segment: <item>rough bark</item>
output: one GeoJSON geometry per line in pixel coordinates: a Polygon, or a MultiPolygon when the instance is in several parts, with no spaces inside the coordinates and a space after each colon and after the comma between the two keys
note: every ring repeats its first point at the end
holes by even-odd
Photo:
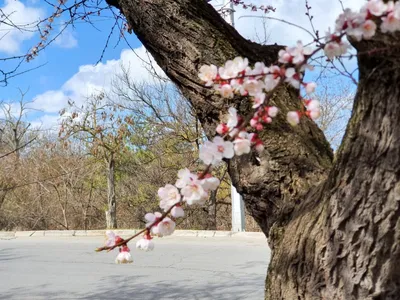
{"type": "Polygon", "coordinates": [[[107,170],[107,186],[108,190],[107,197],[108,209],[106,212],[106,224],[107,228],[112,229],[118,228],[117,227],[117,218],[116,211],[117,207],[115,189],[115,161],[113,157],[111,157],[107,162],[108,169],[107,170]]]}
{"type": "MultiPolygon", "coordinates": [[[[400,299],[399,273],[396,269],[400,262],[400,208],[400,151],[398,146],[400,139],[400,89],[399,52],[388,50],[399,47],[398,37],[385,38],[379,35],[373,42],[356,44],[357,49],[362,52],[375,49],[359,58],[360,80],[352,117],[336,160],[332,164],[332,153],[323,135],[312,121],[302,120],[301,125],[295,128],[288,126],[283,117],[288,109],[300,108],[300,104],[296,92],[285,86],[276,92],[272,102],[284,112],[263,133],[266,150],[259,163],[254,153],[230,162],[229,173],[236,188],[243,195],[246,206],[268,238],[273,253],[266,284],[266,299],[400,299]]],[[[225,111],[228,105],[235,105],[243,114],[250,110],[249,99],[238,98],[230,101],[223,100],[202,86],[197,77],[198,68],[203,64],[221,64],[225,61],[239,55],[248,57],[251,62],[262,61],[268,64],[275,62],[279,46],[260,46],[244,39],[231,27],[223,21],[216,11],[203,0],[119,0],[118,4],[137,36],[170,78],[174,81],[193,105],[208,136],[212,136],[221,111],[225,111]]]]}
{"type": "Polygon", "coordinates": [[[400,44],[393,37],[389,38],[378,35],[375,40],[355,45],[359,51],[360,79],[354,105],[353,113],[335,163],[327,181],[304,200],[308,205],[299,206],[288,225],[284,227],[279,243],[279,247],[275,247],[274,255],[268,274],[267,287],[269,299],[330,299],[400,299],[400,284],[398,266],[400,262],[400,151],[398,146],[400,141],[400,130],[397,124],[400,117],[400,71],[397,67],[400,62],[399,53],[389,49],[396,49],[400,44]]]}

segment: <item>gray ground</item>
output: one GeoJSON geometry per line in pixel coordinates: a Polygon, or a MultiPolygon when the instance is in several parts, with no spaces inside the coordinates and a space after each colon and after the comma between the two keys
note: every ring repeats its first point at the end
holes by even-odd
{"type": "Polygon", "coordinates": [[[28,300],[45,299],[132,299],[140,300],[157,299],[263,299],[264,282],[270,253],[265,239],[244,237],[226,238],[205,238],[171,237],[155,240],[156,248],[152,253],[130,249],[135,263],[127,265],[117,265],[113,262],[118,252],[108,253],[94,253],[95,248],[102,245],[103,241],[101,237],[38,238],[32,237],[7,240],[0,240],[0,300],[7,299],[28,300]]]}

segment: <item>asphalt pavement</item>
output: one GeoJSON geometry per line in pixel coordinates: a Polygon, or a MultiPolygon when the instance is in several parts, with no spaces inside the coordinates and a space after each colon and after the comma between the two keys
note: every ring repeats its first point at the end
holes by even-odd
{"type": "Polygon", "coordinates": [[[130,245],[134,263],[125,265],[118,265],[113,263],[118,251],[95,253],[94,249],[102,244],[104,240],[100,237],[30,237],[28,238],[0,239],[0,299],[32,300],[73,299],[111,299],[115,300],[122,299],[148,300],[159,299],[240,299],[263,300],[265,277],[270,254],[265,238],[239,237],[204,238],[194,237],[170,237],[155,239],[156,247],[153,252],[143,252],[135,249],[134,244],[130,245]]]}

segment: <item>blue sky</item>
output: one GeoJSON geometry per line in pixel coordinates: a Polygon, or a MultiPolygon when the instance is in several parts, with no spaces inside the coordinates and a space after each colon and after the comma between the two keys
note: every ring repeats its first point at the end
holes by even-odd
{"type": "MultiPolygon", "coordinates": [[[[1,99],[11,99],[19,94],[17,88],[24,90],[30,89],[26,97],[33,97],[48,90],[57,89],[75,73],[76,73],[81,65],[91,64],[95,64],[100,57],[108,35],[114,21],[109,14],[107,15],[94,18],[94,27],[82,21],[76,21],[74,27],[68,27],[67,31],[62,34],[55,43],[44,49],[39,56],[29,63],[25,63],[21,69],[29,69],[44,64],[45,65],[34,71],[21,75],[10,81],[9,85],[1,90],[1,99]]],[[[109,47],[105,53],[103,59],[105,61],[118,58],[121,51],[127,47],[126,42],[121,42],[117,46],[118,34],[114,34],[109,47]]],[[[2,57],[24,54],[30,50],[41,39],[36,35],[21,42],[18,50],[11,53],[0,53],[2,57]]],[[[42,15],[48,16],[52,13],[53,9],[41,1],[20,1],[27,7],[40,11],[42,15]]],[[[53,32],[58,33],[66,20],[65,16],[55,20],[53,24],[53,32]]],[[[140,43],[135,35],[128,35],[127,38],[132,47],[139,47],[140,43]]],[[[2,7],[9,2],[14,2],[14,0],[0,1],[2,7]]],[[[8,65],[15,65],[15,61],[11,61],[8,65]]]]}
{"type": "MultiPolygon", "coordinates": [[[[65,106],[69,96],[78,102],[84,101],[84,97],[92,92],[102,88],[110,88],[113,75],[117,73],[121,63],[130,66],[132,78],[139,80],[146,79],[150,76],[143,66],[143,62],[134,55],[124,40],[116,46],[119,33],[115,33],[100,64],[94,65],[100,57],[107,38],[114,21],[109,13],[93,18],[95,28],[84,22],[80,21],[76,23],[74,28],[70,27],[51,45],[44,50],[32,62],[23,64],[22,69],[31,68],[46,64],[38,69],[19,76],[11,80],[7,87],[0,87],[0,100],[14,101],[19,99],[19,90],[28,91],[25,97],[26,101],[35,100],[33,107],[41,111],[30,115],[28,119],[37,125],[42,124],[46,127],[56,124],[58,110],[65,106]]],[[[53,9],[42,0],[0,0],[0,8],[13,12],[10,18],[17,24],[22,24],[29,21],[35,21],[51,14],[53,9]]],[[[1,24],[0,29],[0,37],[6,33],[5,37],[0,42],[0,58],[23,54],[27,52],[40,41],[40,37],[34,33],[22,33],[1,24]]],[[[277,11],[270,16],[290,21],[308,28],[311,27],[305,14],[304,0],[257,0],[252,3],[276,6],[277,11]]],[[[309,36],[300,30],[276,21],[267,21],[266,26],[269,42],[292,45],[299,39],[309,43],[309,36]]],[[[315,14],[315,24],[323,33],[329,26],[333,27],[335,18],[341,11],[339,1],[329,0],[308,0],[315,14]]],[[[236,26],[240,33],[249,39],[257,40],[257,34],[262,35],[263,28],[261,18],[246,18],[251,12],[236,8],[236,26]]],[[[131,45],[141,57],[147,60],[147,54],[134,34],[126,34],[127,39],[131,45]]],[[[54,34],[59,31],[67,16],[62,16],[54,21],[54,34]]],[[[361,6],[364,0],[344,0],[344,5],[356,8],[361,6]]],[[[0,63],[2,70],[16,61],[10,61],[6,63],[0,63]]],[[[218,6],[223,0],[213,0],[212,4],[218,6]]],[[[353,62],[348,64],[352,69],[357,65],[353,62]]]]}

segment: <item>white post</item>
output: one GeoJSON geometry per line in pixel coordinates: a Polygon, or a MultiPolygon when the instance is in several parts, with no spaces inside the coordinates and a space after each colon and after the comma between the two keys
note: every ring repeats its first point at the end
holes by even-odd
{"type": "MultiPolygon", "coordinates": [[[[236,232],[241,231],[245,231],[245,215],[244,204],[242,196],[237,192],[235,187],[231,184],[231,191],[232,213],[232,231],[236,232]]],[[[229,0],[223,0],[223,9],[222,11],[225,21],[234,27],[235,26],[234,19],[234,14],[233,3],[229,0]]]]}
{"type": "Polygon", "coordinates": [[[245,223],[244,204],[243,199],[241,195],[237,192],[235,187],[231,184],[231,188],[232,210],[232,231],[235,232],[240,232],[245,231],[245,223]]]}
{"type": "Polygon", "coordinates": [[[229,0],[223,0],[223,6],[222,11],[225,21],[234,27],[235,27],[234,18],[234,14],[233,3],[229,0]]]}

